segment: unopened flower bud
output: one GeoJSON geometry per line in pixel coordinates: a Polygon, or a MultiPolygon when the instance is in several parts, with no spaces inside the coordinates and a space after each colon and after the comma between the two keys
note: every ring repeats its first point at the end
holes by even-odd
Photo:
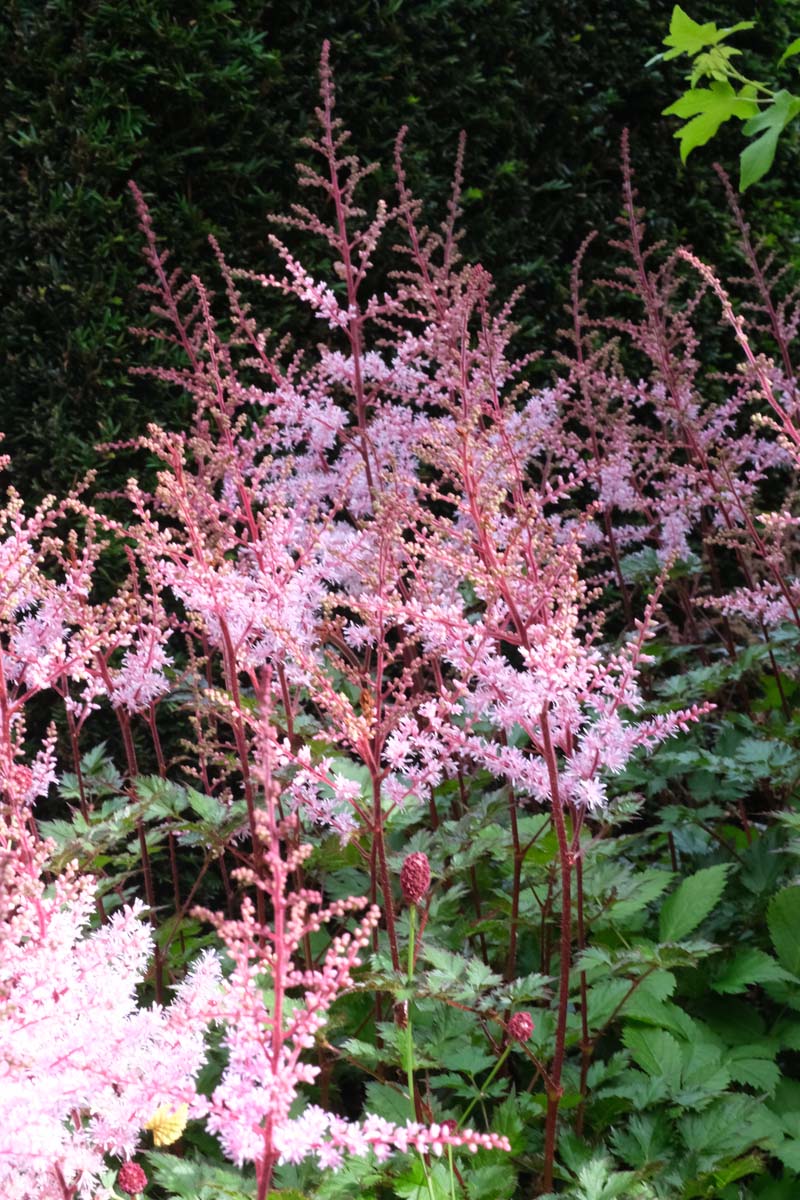
{"type": "Polygon", "coordinates": [[[426,894],[430,886],[431,878],[430,865],[427,855],[423,852],[416,852],[411,854],[405,859],[400,872],[400,884],[404,899],[410,904],[417,904],[426,894]]]}
{"type": "Polygon", "coordinates": [[[517,1012],[512,1015],[507,1024],[507,1033],[512,1040],[522,1043],[528,1041],[532,1034],[534,1029],[534,1021],[528,1012],[517,1012]]]}
{"type": "Polygon", "coordinates": [[[147,1176],[141,1166],[134,1162],[128,1161],[123,1164],[119,1171],[117,1179],[117,1185],[122,1192],[132,1196],[137,1195],[143,1191],[148,1182],[147,1176]]]}

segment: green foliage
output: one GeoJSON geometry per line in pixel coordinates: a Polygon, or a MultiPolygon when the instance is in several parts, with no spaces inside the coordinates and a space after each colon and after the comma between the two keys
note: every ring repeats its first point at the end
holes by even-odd
{"type": "Polygon", "coordinates": [[[734,117],[744,120],[758,114],[758,105],[754,99],[755,89],[750,85],[745,85],[737,92],[727,80],[713,80],[707,88],[691,88],[676,102],[664,110],[664,115],[674,115],[684,119],[691,118],[675,134],[680,140],[681,159],[684,163],[692,150],[707,143],[717,132],[722,124],[734,117]]]}
{"type": "Polygon", "coordinates": [[[779,137],[789,124],[800,112],[800,97],[782,89],[775,93],[773,101],[766,109],[747,120],[743,128],[744,136],[756,138],[741,154],[741,170],[740,185],[742,191],[762,178],[772,167],[777,147],[779,137]]]}
{"type": "MultiPolygon", "coordinates": [[[[688,76],[690,87],[678,100],[664,110],[664,115],[677,116],[687,122],[676,131],[683,163],[695,148],[705,145],[716,136],[721,125],[734,118],[744,122],[742,130],[745,137],[754,139],[740,154],[740,187],[743,191],[764,177],[772,167],[780,136],[800,112],[800,97],[784,89],[773,91],[760,80],[747,79],[733,60],[743,52],[724,43],[731,35],[754,28],[754,21],[742,21],[720,30],[714,22],[699,24],[678,6],[674,6],[669,33],[663,41],[670,48],[661,56],[665,61],[685,55],[693,60],[688,76]],[[704,78],[711,80],[707,87],[698,87],[697,83],[704,78]]],[[[778,60],[779,68],[800,51],[800,39],[794,39],[778,60]]]]}
{"type": "MultiPolygon", "coordinates": [[[[714,181],[696,180],[689,191],[675,169],[668,127],[657,119],[663,102],[644,63],[662,36],[663,14],[646,0],[575,0],[532,8],[529,0],[348,0],[322,6],[310,0],[199,0],[195,3],[142,0],[138,3],[8,0],[0,28],[2,111],[0,126],[0,206],[5,214],[0,289],[0,341],[4,347],[3,427],[14,462],[14,482],[26,496],[65,491],[89,467],[99,466],[101,486],[111,492],[123,488],[131,463],[115,453],[98,456],[92,446],[142,434],[151,419],[176,429],[187,423],[186,401],[127,373],[143,356],[127,327],[146,322],[138,235],[125,184],[134,176],[152,204],[163,243],[187,271],[207,271],[211,260],[205,236],[213,231],[235,265],[272,268],[266,214],[285,210],[296,197],[292,166],[316,100],[316,67],[323,38],[330,37],[341,111],[363,156],[387,164],[398,127],[408,122],[408,171],[435,224],[448,189],[459,130],[467,130],[465,251],[488,265],[503,295],[521,284],[527,289],[522,331],[530,338],[560,328],[572,257],[589,229],[612,233],[619,205],[618,147],[622,128],[630,127],[641,196],[659,198],[658,236],[679,240],[690,226],[694,247],[720,261],[719,198],[714,181]]],[[[773,237],[794,227],[798,198],[771,192],[753,217],[773,237]]],[[[775,6],[761,15],[760,28],[772,46],[788,42],[788,13],[775,6]]],[[[277,300],[266,320],[281,336],[288,331],[289,309],[277,300]]],[[[385,164],[374,181],[388,197],[394,188],[385,164]]],[[[731,20],[751,14],[746,0],[731,0],[731,20]]],[[[294,319],[291,332],[302,343],[316,336],[294,319]]],[[[312,246],[304,248],[310,270],[325,266],[312,246]]]]}
{"type": "MultiPolygon", "coordinates": [[[[180,1158],[172,1154],[152,1150],[145,1156],[154,1180],[164,1191],[169,1200],[253,1200],[256,1194],[255,1177],[228,1166],[218,1166],[199,1158],[180,1158]]],[[[304,1200],[298,1193],[283,1192],[275,1194],[285,1200],[304,1200]]]]}
{"type": "MultiPolygon", "coordinates": [[[[715,662],[692,670],[689,691],[719,699],[733,680],[748,679],[756,712],[721,711],[716,729],[700,726],[638,761],[616,782],[622,803],[581,839],[585,948],[578,949],[571,973],[556,1194],[572,1200],[779,1199],[800,1185],[800,1088],[792,1065],[800,1043],[800,887],[794,882],[798,849],[799,724],[768,685],[768,656],[746,650],[723,671],[715,662]],[[789,804],[779,823],[753,816],[744,827],[733,814],[774,780],[789,804]],[[641,776],[654,781],[649,809],[631,801],[628,789],[641,776]]],[[[330,1054],[329,1085],[344,1104],[354,1069],[367,1073],[357,1107],[403,1124],[411,1112],[406,1080],[407,1031],[392,1016],[398,1004],[413,1014],[411,1047],[414,1076],[436,1120],[469,1118],[510,1137],[511,1157],[458,1156],[458,1185],[445,1157],[424,1165],[412,1155],[382,1165],[356,1159],[324,1175],[309,1165],[276,1168],[275,1196],[293,1200],[338,1200],[358,1194],[366,1200],[450,1200],[455,1195],[505,1200],[530,1191],[542,1155],[546,1098],[539,1066],[551,1057],[557,1006],[559,895],[548,814],[518,813],[523,886],[518,898],[519,958],[509,971],[507,938],[514,876],[515,841],[506,819],[508,789],[489,791],[478,774],[461,794],[448,780],[433,791],[439,822],[432,831],[414,806],[394,811],[389,822],[390,869],[396,873],[407,852],[425,844],[434,882],[413,978],[392,970],[384,947],[372,955],[355,992],[337,1003],[320,1050],[330,1054]],[[521,1007],[532,1011],[536,1025],[529,1044],[513,1046],[501,1071],[496,1068],[507,1016],[521,1007]],[[386,998],[376,1023],[374,994],[386,998]]],[[[230,835],[229,813],[213,799],[155,777],[139,780],[134,798],[118,796],[120,781],[103,746],[83,758],[82,777],[91,812],[52,826],[65,854],[82,844],[87,861],[101,841],[108,863],[124,874],[132,813],[145,820],[156,863],[168,832],[201,840],[230,835]]],[[[155,1182],[169,1200],[252,1197],[254,1185],[222,1162],[212,1140],[189,1128],[190,1156],[153,1152],[146,1157],[155,1182]]],[[[358,879],[351,848],[332,840],[315,850],[305,869],[340,896],[358,879]]],[[[175,947],[182,938],[196,954],[202,932],[185,916],[166,932],[173,971],[185,961],[175,947]]],[[[773,662],[791,659],[796,641],[779,630],[769,648],[773,662]]],[[[654,643],[654,662],[668,668],[681,657],[654,643]]],[[[76,804],[76,780],[64,779],[64,795],[76,804]]],[[[408,915],[399,910],[400,942],[408,937],[408,915]]],[[[656,707],[671,678],[652,688],[656,707]]]]}
{"type": "Polygon", "coordinates": [[[704,869],[685,879],[662,906],[659,922],[660,937],[664,941],[679,941],[693,931],[715,908],[723,891],[728,868],[726,864],[719,864],[704,869]]]}
{"type": "Polygon", "coordinates": [[[714,22],[699,24],[692,19],[677,4],[673,10],[669,33],[664,39],[664,44],[670,48],[663,56],[665,61],[684,55],[695,57],[709,47],[716,47],[729,36],[737,32],[754,28],[755,22],[749,21],[741,21],[730,27],[719,29],[714,22]]]}
{"type": "Polygon", "coordinates": [[[781,965],[794,976],[800,976],[800,887],[796,886],[783,889],[771,898],[767,918],[771,939],[781,965]]]}

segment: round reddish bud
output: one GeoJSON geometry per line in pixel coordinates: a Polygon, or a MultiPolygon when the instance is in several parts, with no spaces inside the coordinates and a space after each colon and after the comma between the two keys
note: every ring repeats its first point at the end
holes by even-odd
{"type": "Polygon", "coordinates": [[[511,1016],[507,1024],[507,1031],[510,1038],[515,1041],[522,1043],[528,1041],[532,1034],[534,1029],[534,1021],[528,1012],[517,1012],[511,1016]]]}
{"type": "Polygon", "coordinates": [[[451,1118],[452,1119],[447,1119],[441,1122],[441,1130],[453,1135],[458,1133],[458,1125],[457,1121],[451,1118]]]}
{"type": "Polygon", "coordinates": [[[417,904],[426,894],[430,886],[431,878],[430,865],[427,855],[421,851],[410,854],[405,860],[400,871],[400,884],[404,899],[411,904],[417,904]]]}
{"type": "Polygon", "coordinates": [[[143,1168],[136,1163],[130,1161],[123,1164],[119,1171],[117,1182],[119,1189],[126,1194],[133,1196],[142,1192],[147,1185],[148,1180],[143,1168]]]}

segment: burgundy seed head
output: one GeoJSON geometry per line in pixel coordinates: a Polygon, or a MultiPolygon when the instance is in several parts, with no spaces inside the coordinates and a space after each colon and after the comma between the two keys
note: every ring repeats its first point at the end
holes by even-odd
{"type": "Polygon", "coordinates": [[[534,1029],[534,1021],[528,1012],[517,1012],[511,1016],[507,1024],[507,1033],[512,1040],[522,1043],[528,1041],[532,1034],[534,1029]]]}
{"type": "Polygon", "coordinates": [[[143,1168],[136,1163],[128,1161],[119,1170],[117,1182],[119,1189],[123,1192],[132,1196],[141,1193],[147,1185],[148,1180],[143,1168]]]}
{"type": "Polygon", "coordinates": [[[427,855],[422,852],[415,852],[408,856],[403,863],[400,873],[400,884],[404,899],[410,904],[417,904],[426,894],[430,886],[431,878],[430,865],[427,855]]]}

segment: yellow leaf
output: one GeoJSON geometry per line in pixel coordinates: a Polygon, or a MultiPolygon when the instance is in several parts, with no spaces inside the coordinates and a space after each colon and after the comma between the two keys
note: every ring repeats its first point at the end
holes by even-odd
{"type": "Polygon", "coordinates": [[[176,1142],[183,1132],[187,1122],[188,1108],[187,1104],[182,1104],[174,1111],[163,1105],[159,1107],[144,1127],[152,1132],[154,1145],[157,1147],[168,1146],[176,1142]]]}

